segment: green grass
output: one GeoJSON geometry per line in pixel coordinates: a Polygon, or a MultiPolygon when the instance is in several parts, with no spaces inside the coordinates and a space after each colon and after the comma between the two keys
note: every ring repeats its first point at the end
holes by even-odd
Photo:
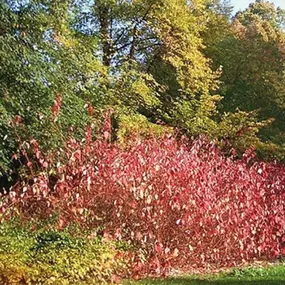
{"type": "Polygon", "coordinates": [[[271,266],[264,268],[252,268],[236,269],[231,271],[231,272],[218,275],[198,276],[199,275],[177,277],[173,278],[169,278],[164,280],[154,280],[132,281],[128,281],[123,285],[199,285],[197,284],[206,285],[243,285],[241,284],[250,285],[285,285],[285,264],[283,265],[271,266]]]}

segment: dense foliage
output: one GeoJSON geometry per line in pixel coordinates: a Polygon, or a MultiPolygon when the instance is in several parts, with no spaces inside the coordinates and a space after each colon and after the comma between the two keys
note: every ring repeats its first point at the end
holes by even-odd
{"type": "Polygon", "coordinates": [[[221,12],[219,17],[214,12],[208,26],[208,30],[204,35],[206,46],[206,53],[213,61],[213,67],[222,69],[220,90],[220,94],[225,98],[220,106],[220,111],[233,111],[237,108],[247,112],[257,110],[259,119],[273,119],[273,124],[262,130],[260,136],[264,142],[272,142],[280,146],[279,150],[272,145],[268,146],[267,150],[273,147],[273,155],[283,157],[284,153],[282,147],[284,143],[284,53],[285,34],[284,32],[285,16],[284,10],[277,8],[271,3],[267,1],[257,1],[249,5],[245,11],[238,12],[231,20],[226,10],[220,8],[221,12]],[[218,20],[220,24],[217,28],[216,24],[218,20]]]}
{"type": "Polygon", "coordinates": [[[114,281],[118,280],[121,273],[126,272],[127,266],[123,258],[124,254],[120,248],[123,246],[88,235],[73,229],[66,230],[65,232],[59,232],[45,223],[41,226],[30,223],[24,226],[19,223],[19,221],[15,221],[0,226],[0,282],[5,285],[14,284],[36,285],[43,284],[80,284],[84,285],[91,284],[101,284],[107,281],[114,281]]]}
{"type": "Polygon", "coordinates": [[[233,16],[229,1],[212,0],[0,0],[0,218],[3,223],[0,228],[0,281],[52,284],[88,283],[90,277],[100,281],[119,278],[116,273],[138,277],[145,275],[163,275],[172,268],[232,266],[256,259],[272,260],[285,255],[285,169],[282,161],[285,157],[284,145],[285,77],[285,11],[266,1],[258,0],[233,16]],[[17,225],[14,232],[9,221],[15,217],[26,223],[47,223],[47,228],[30,231],[17,225]],[[93,234],[86,236],[65,231],[72,224],[93,234]],[[123,252],[115,247],[121,241],[123,252]],[[40,252],[34,252],[35,247],[45,248],[40,252]]]}
{"type": "Polygon", "coordinates": [[[72,138],[68,140],[62,152],[47,158],[43,157],[38,144],[34,139],[31,143],[37,165],[29,161],[27,166],[32,175],[30,180],[17,185],[1,200],[1,213],[4,220],[16,215],[24,220],[37,219],[47,219],[57,215],[59,225],[63,228],[73,222],[87,228],[101,229],[103,236],[113,240],[121,240],[129,243],[137,249],[132,258],[132,271],[134,276],[145,274],[163,274],[171,267],[232,266],[257,258],[269,260],[282,256],[285,252],[285,226],[284,222],[285,206],[285,167],[272,163],[256,162],[253,149],[249,149],[241,159],[236,159],[234,151],[230,157],[226,157],[215,145],[202,138],[191,142],[186,139],[178,141],[171,135],[161,138],[135,139],[125,148],[109,142],[110,136],[107,120],[103,138],[92,140],[91,129],[87,130],[85,139],[81,142],[72,138]],[[65,163],[59,161],[59,156],[65,156],[65,163]],[[39,174],[35,175],[34,168],[40,168],[39,174]]]}
{"type": "Polygon", "coordinates": [[[32,136],[41,142],[45,149],[58,148],[71,127],[76,130],[78,137],[82,136],[83,127],[90,119],[83,106],[89,106],[99,122],[106,107],[112,106],[114,110],[114,140],[130,132],[129,128],[141,128],[144,135],[151,129],[161,134],[161,123],[177,128],[189,136],[205,134],[209,137],[228,141],[238,149],[244,150],[253,144],[273,157],[278,157],[276,150],[282,144],[283,64],[283,11],[266,2],[257,2],[231,20],[231,9],[228,3],[215,0],[143,1],[75,0],[48,1],[42,0],[5,1],[0,2],[0,65],[0,113],[1,117],[0,128],[1,147],[0,152],[0,173],[7,176],[18,171],[11,158],[17,147],[17,140],[11,123],[20,115],[25,125],[27,137],[32,136]],[[53,124],[50,107],[59,95],[63,99],[57,126],[53,124]],[[270,123],[275,118],[275,124],[259,135],[259,130],[270,123]]]}

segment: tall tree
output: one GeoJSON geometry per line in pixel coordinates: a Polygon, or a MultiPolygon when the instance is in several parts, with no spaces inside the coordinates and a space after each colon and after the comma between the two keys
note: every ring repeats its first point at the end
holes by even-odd
{"type": "Polygon", "coordinates": [[[110,74],[117,74],[111,80],[109,91],[116,96],[110,96],[123,103],[124,107],[128,106],[128,102],[136,102],[138,112],[146,116],[154,122],[159,119],[173,125],[188,129],[189,133],[193,131],[198,134],[199,130],[207,130],[210,125],[214,125],[214,121],[210,118],[215,112],[215,104],[219,100],[219,96],[213,96],[217,87],[217,73],[212,71],[208,60],[203,53],[203,43],[200,35],[205,29],[206,18],[204,14],[206,1],[202,0],[187,1],[183,0],[154,1],[150,0],[122,1],[98,0],[91,3],[81,0],[80,5],[85,7],[89,3],[89,8],[80,14],[77,29],[84,34],[98,39],[100,49],[98,53],[103,63],[109,70],[110,74]],[[127,78],[137,90],[122,90],[122,75],[127,78]],[[188,113],[187,118],[183,118],[186,108],[188,113]],[[142,93],[149,96],[140,96],[142,93]],[[182,121],[187,121],[186,125],[182,121]],[[130,97],[133,92],[134,96],[130,97]]]}
{"type": "Polygon", "coordinates": [[[258,110],[260,119],[274,118],[275,122],[261,132],[261,137],[265,141],[271,141],[278,144],[285,143],[284,139],[285,123],[284,125],[285,97],[285,88],[284,66],[285,54],[284,11],[268,1],[257,1],[249,6],[245,11],[236,14],[232,22],[228,21],[228,26],[227,30],[223,29],[223,37],[215,43],[214,47],[207,48],[207,53],[212,59],[214,68],[222,67],[221,86],[221,95],[225,97],[222,102],[222,111],[234,111],[238,108],[243,111],[250,112],[248,111],[258,110]]]}
{"type": "Polygon", "coordinates": [[[72,17],[70,1],[41,1],[0,1],[0,21],[1,25],[0,44],[0,114],[1,118],[0,127],[0,136],[2,144],[0,152],[0,173],[4,171],[11,161],[11,156],[16,147],[16,139],[12,121],[19,115],[26,127],[26,136],[31,135],[39,139],[48,147],[57,142],[70,126],[77,126],[80,130],[88,119],[85,107],[85,99],[90,99],[90,90],[87,94],[88,85],[96,86],[96,82],[104,75],[98,77],[98,73],[104,73],[99,61],[89,53],[89,42],[77,36],[70,28],[72,17]],[[54,128],[50,122],[52,105],[57,96],[62,96],[62,108],[59,120],[60,128],[54,128]]]}

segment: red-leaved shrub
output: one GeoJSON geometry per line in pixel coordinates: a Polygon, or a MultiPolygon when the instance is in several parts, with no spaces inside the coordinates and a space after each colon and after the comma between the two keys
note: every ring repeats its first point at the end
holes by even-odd
{"type": "Polygon", "coordinates": [[[255,259],[274,259],[284,254],[285,236],[285,168],[272,163],[258,162],[254,160],[254,153],[251,149],[240,159],[224,156],[216,145],[202,138],[193,142],[178,140],[170,136],[159,139],[154,138],[145,140],[135,139],[125,149],[108,141],[108,135],[93,140],[90,128],[86,133],[86,139],[81,142],[69,138],[64,149],[53,157],[43,158],[37,142],[32,141],[32,145],[40,172],[31,183],[17,184],[7,195],[2,197],[1,207],[3,219],[17,212],[23,218],[45,218],[53,214],[59,214],[61,227],[71,222],[75,222],[90,228],[101,228],[105,238],[124,240],[130,243],[136,249],[131,257],[133,274],[162,274],[171,267],[181,267],[230,266],[255,259]],[[59,158],[65,155],[65,163],[59,163],[59,158]]]}

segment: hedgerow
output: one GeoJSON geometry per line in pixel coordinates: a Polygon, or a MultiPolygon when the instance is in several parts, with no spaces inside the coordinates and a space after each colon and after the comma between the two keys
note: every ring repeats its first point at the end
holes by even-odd
{"type": "Polygon", "coordinates": [[[189,266],[198,268],[212,266],[218,267],[235,265],[256,259],[275,259],[285,254],[285,168],[275,163],[266,163],[255,160],[254,150],[250,149],[239,159],[233,150],[230,156],[225,156],[215,144],[202,137],[193,141],[183,138],[178,139],[171,135],[166,135],[162,138],[150,137],[146,139],[135,138],[125,147],[110,142],[110,121],[106,121],[102,137],[92,138],[92,128],[87,129],[84,141],[68,138],[62,150],[55,154],[44,157],[37,142],[33,139],[30,143],[30,150],[34,155],[34,159],[30,161],[27,151],[23,151],[27,158],[27,167],[32,174],[32,178],[15,185],[8,194],[3,196],[1,202],[1,219],[8,219],[15,214],[24,219],[45,219],[58,214],[58,228],[63,229],[71,222],[90,229],[95,228],[103,229],[99,234],[108,240],[125,241],[132,245],[136,250],[129,254],[132,276],[153,275],[165,274],[171,267],[182,268],[189,266]]]}

